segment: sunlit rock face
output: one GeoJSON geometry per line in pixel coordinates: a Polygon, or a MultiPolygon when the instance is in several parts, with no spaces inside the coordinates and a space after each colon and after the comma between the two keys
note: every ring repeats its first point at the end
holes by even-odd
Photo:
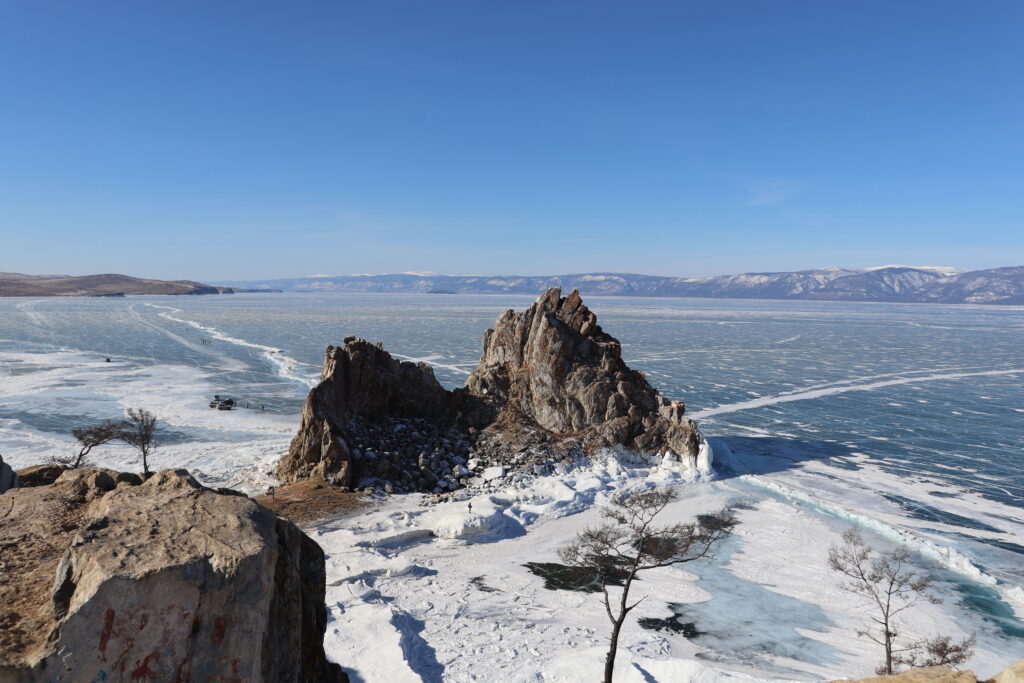
{"type": "Polygon", "coordinates": [[[429,365],[398,361],[380,347],[354,337],[347,337],[344,346],[327,348],[320,382],[310,392],[304,405],[299,431],[290,446],[289,453],[278,463],[277,476],[286,481],[315,477],[334,480],[343,485],[350,485],[354,477],[353,445],[354,418],[377,422],[390,417],[426,419],[435,424],[451,423],[454,398],[436,380],[429,365]]]}
{"type": "Polygon", "coordinates": [[[484,335],[484,349],[480,364],[467,380],[466,389],[492,407],[495,413],[518,416],[558,436],[578,435],[589,448],[621,445],[643,452],[691,460],[696,468],[702,438],[694,422],[684,417],[684,403],[663,398],[638,371],[629,368],[621,357],[621,344],[598,325],[596,315],[584,305],[577,290],[562,298],[559,288],[551,288],[524,312],[505,311],[484,335]]]}
{"type": "Polygon", "coordinates": [[[10,573],[0,592],[6,606],[0,646],[0,683],[59,681],[225,681],[338,683],[348,679],[338,666],[327,661],[322,644],[326,625],[324,553],[319,546],[294,525],[241,494],[204,488],[184,470],[164,470],[147,479],[97,468],[65,471],[53,484],[9,490],[0,497],[5,512],[0,529],[0,541],[10,573]]]}
{"type": "Polygon", "coordinates": [[[711,472],[711,451],[694,422],[684,416],[684,403],[663,398],[638,371],[630,369],[621,358],[621,344],[598,325],[596,316],[584,305],[577,290],[562,298],[559,288],[551,288],[524,312],[505,311],[484,335],[482,360],[463,388],[449,392],[439,385],[428,365],[397,361],[380,346],[349,336],[342,347],[328,347],[320,383],[311,390],[304,407],[299,431],[277,469],[278,477],[286,481],[318,476],[348,487],[364,478],[374,478],[397,490],[431,490],[456,488],[475,473],[459,470],[471,459],[517,467],[544,456],[543,452],[593,451],[616,446],[663,458],[665,463],[695,472],[711,472]]]}

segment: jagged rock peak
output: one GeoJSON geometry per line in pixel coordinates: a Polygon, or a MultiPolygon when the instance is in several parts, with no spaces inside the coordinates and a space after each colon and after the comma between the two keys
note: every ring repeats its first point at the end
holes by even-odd
{"type": "Polygon", "coordinates": [[[485,334],[482,361],[466,381],[467,391],[492,405],[502,424],[501,414],[524,418],[556,436],[579,435],[588,447],[621,445],[648,453],[688,459],[696,469],[702,446],[707,449],[696,425],[684,416],[684,403],[665,399],[648,383],[641,372],[629,368],[621,358],[621,344],[598,325],[596,315],[584,305],[577,290],[562,298],[560,288],[551,288],[524,312],[505,311],[485,334]]]}

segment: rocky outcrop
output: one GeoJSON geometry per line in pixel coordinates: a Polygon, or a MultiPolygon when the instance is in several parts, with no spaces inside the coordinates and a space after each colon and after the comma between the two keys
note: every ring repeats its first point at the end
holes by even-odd
{"type": "Polygon", "coordinates": [[[428,365],[397,361],[377,345],[349,336],[342,347],[328,347],[321,379],[307,397],[298,433],[276,471],[284,481],[316,476],[347,487],[369,479],[389,490],[432,490],[436,492],[458,487],[488,464],[515,467],[538,462],[523,455],[530,452],[564,453],[620,446],[675,461],[688,470],[708,472],[712,453],[694,423],[684,416],[684,403],[663,398],[638,371],[630,369],[622,359],[620,342],[603,331],[576,291],[563,298],[559,289],[553,287],[524,312],[505,311],[485,334],[480,366],[469,376],[465,387],[449,392],[439,385],[428,365]]]}
{"type": "MultiPolygon", "coordinates": [[[[480,364],[465,382],[467,391],[490,404],[498,422],[504,425],[520,422],[534,424],[557,438],[578,437],[589,449],[620,445],[643,452],[684,460],[696,470],[704,441],[694,422],[684,417],[685,404],[662,397],[646,380],[641,372],[629,368],[621,358],[621,344],[598,325],[596,316],[583,303],[577,290],[562,298],[559,289],[553,287],[524,312],[505,311],[484,335],[484,349],[480,364]]],[[[705,444],[704,458],[710,457],[705,444]]]]}
{"type": "Polygon", "coordinates": [[[44,681],[344,681],[341,669],[325,660],[322,638],[326,627],[324,555],[319,547],[296,527],[244,496],[221,493],[202,487],[184,470],[158,472],[145,482],[103,469],[67,470],[53,485],[11,490],[0,496],[0,547],[4,549],[0,577],[0,683],[44,681]]]}
{"type": "Polygon", "coordinates": [[[0,456],[0,494],[12,488],[17,488],[20,484],[19,477],[10,466],[4,462],[2,456],[0,456]]]}
{"type": "MultiPolygon", "coordinates": [[[[303,409],[299,431],[290,446],[288,455],[278,464],[277,474],[282,479],[288,481],[309,477],[318,477],[347,486],[353,483],[355,472],[354,459],[359,459],[355,435],[366,433],[368,424],[379,423],[389,418],[419,419],[434,425],[451,423],[454,416],[452,395],[436,381],[430,366],[395,360],[380,346],[349,336],[342,347],[328,346],[320,381],[310,392],[303,409]]],[[[376,452],[369,443],[370,452],[383,453],[390,460],[394,450],[383,446],[377,438],[376,452]]],[[[417,451],[410,456],[417,457],[422,444],[416,443],[417,451]]],[[[406,444],[400,457],[408,457],[406,444]]]]}

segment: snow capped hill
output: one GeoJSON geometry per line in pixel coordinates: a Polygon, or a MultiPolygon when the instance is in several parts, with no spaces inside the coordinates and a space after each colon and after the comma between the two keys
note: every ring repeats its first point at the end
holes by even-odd
{"type": "Polygon", "coordinates": [[[463,276],[416,273],[314,277],[261,281],[216,283],[236,287],[314,292],[323,291],[487,294],[538,294],[552,287],[561,287],[563,291],[578,289],[584,295],[768,299],[1005,304],[1020,304],[1024,299],[1024,266],[965,272],[952,267],[887,265],[861,269],[833,267],[790,272],[761,272],[694,278],[604,272],[545,276],[500,275],[496,276],[463,276]]]}
{"type": "Polygon", "coordinates": [[[882,266],[876,266],[865,268],[866,271],[873,271],[896,268],[903,269],[909,269],[929,271],[933,271],[943,276],[953,276],[965,272],[961,269],[955,267],[945,266],[913,266],[898,264],[891,264],[882,266]]]}
{"type": "Polygon", "coordinates": [[[916,293],[917,300],[929,302],[948,303],[1005,304],[1024,305],[1024,266],[1019,266],[968,272],[951,277],[939,278],[929,283],[916,293]]]}
{"type": "Polygon", "coordinates": [[[812,298],[829,299],[839,299],[863,301],[898,299],[907,296],[913,296],[914,291],[942,276],[938,272],[902,266],[893,266],[871,270],[868,272],[849,275],[837,279],[809,293],[812,298]]]}

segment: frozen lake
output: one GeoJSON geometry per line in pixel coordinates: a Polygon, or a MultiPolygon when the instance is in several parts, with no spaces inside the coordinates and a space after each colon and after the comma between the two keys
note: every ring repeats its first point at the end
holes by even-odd
{"type": "MultiPolygon", "coordinates": [[[[835,596],[823,589],[820,599],[786,585],[779,553],[794,537],[819,554],[844,526],[856,522],[882,543],[906,540],[946,588],[946,603],[928,623],[955,623],[978,634],[981,673],[1024,654],[1024,308],[593,297],[586,300],[606,331],[623,341],[623,357],[666,396],[685,401],[720,456],[717,483],[692,485],[694,498],[747,500],[752,506],[741,537],[716,562],[729,571],[688,568],[693,581],[719,602],[668,589],[661,605],[694,602],[685,615],[705,634],[692,640],[720,664],[799,678],[846,672],[861,650],[843,651],[834,639],[807,640],[806,632],[847,628],[826,603],[835,596]],[[727,594],[786,620],[785,630],[754,614],[743,638],[726,638],[727,594]],[[780,650],[758,656],[774,636],[780,650]],[[794,536],[786,536],[786,517],[792,518],[794,536]]],[[[270,481],[266,474],[294,436],[305,391],[318,376],[324,347],[352,333],[383,345],[397,357],[429,362],[444,385],[459,386],[478,361],[482,333],[504,308],[523,309],[533,298],[514,296],[346,294],[334,293],[104,299],[0,299],[0,454],[16,467],[42,462],[51,452],[69,452],[72,427],[121,414],[127,406],[146,406],[163,420],[165,443],[153,458],[157,467],[189,467],[208,483],[258,489],[270,481]],[[206,407],[214,392],[267,408],[223,413],[206,407]]],[[[116,446],[96,455],[97,464],[132,468],[128,451],[116,446]]],[[[502,540],[517,561],[547,561],[518,539],[502,540]]],[[[445,669],[443,631],[427,620],[422,633],[439,632],[432,672],[445,669]]],[[[677,656],[695,656],[680,634],[677,656]]],[[[471,671],[452,659],[450,673],[471,671]]],[[[495,560],[480,548],[481,567],[495,560]]],[[[566,523],[560,512],[546,529],[566,523]]],[[[430,546],[409,553],[439,553],[430,546]]]]}

